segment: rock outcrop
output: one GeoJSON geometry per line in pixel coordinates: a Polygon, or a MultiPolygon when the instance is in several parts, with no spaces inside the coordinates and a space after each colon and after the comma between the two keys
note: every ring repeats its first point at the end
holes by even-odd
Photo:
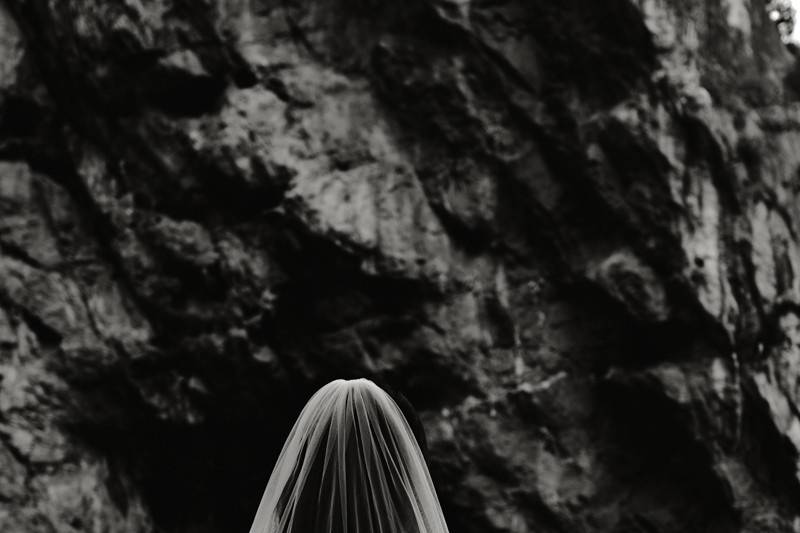
{"type": "Polygon", "coordinates": [[[279,448],[298,411],[314,388],[335,377],[369,376],[406,394],[426,427],[430,465],[452,533],[798,533],[800,522],[800,69],[759,0],[501,0],[412,0],[405,2],[312,0],[0,0],[0,533],[246,531],[279,448]]]}

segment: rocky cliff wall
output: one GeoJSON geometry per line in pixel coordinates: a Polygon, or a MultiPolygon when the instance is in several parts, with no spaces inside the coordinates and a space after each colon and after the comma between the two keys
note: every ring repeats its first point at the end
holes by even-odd
{"type": "Polygon", "coordinates": [[[370,376],[403,392],[417,408],[426,430],[432,470],[452,533],[787,533],[800,531],[800,128],[800,73],[759,0],[409,0],[405,2],[317,0],[1,0],[0,16],[0,532],[246,532],[282,439],[310,392],[333,377],[370,376]]]}

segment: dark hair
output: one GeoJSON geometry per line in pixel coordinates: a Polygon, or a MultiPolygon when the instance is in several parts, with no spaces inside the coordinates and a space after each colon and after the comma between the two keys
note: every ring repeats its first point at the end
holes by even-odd
{"type": "Polygon", "coordinates": [[[400,392],[383,382],[377,381],[375,382],[390,395],[398,406],[406,419],[422,452],[424,459],[428,464],[428,455],[427,440],[425,435],[424,428],[413,406],[407,398],[400,392]]]}
{"type": "MultiPolygon", "coordinates": [[[[278,512],[282,514],[290,504],[305,511],[292,514],[291,526],[287,533],[349,533],[343,528],[347,521],[342,518],[353,519],[360,517],[370,524],[377,524],[378,529],[385,530],[380,524],[388,525],[388,521],[397,520],[403,525],[401,531],[408,533],[421,533],[413,514],[408,508],[398,509],[396,515],[381,514],[377,508],[373,508],[368,505],[350,507],[332,506],[329,515],[320,514],[319,499],[323,486],[332,483],[332,477],[323,475],[328,461],[325,453],[316,453],[310,460],[304,483],[294,501],[290,499],[293,494],[292,488],[303,471],[299,468],[302,459],[292,471],[277,504],[278,512]]],[[[422,452],[424,461],[428,462],[426,440],[423,427],[412,405],[405,396],[388,386],[382,384],[377,385],[386,392],[397,405],[408,423],[422,452]]],[[[390,434],[391,430],[387,427],[390,423],[387,414],[376,408],[375,415],[372,423],[376,424],[378,434],[390,434]]],[[[354,437],[347,442],[344,461],[358,459],[358,429],[354,428],[354,437]]],[[[386,490],[393,491],[388,497],[399,502],[409,499],[409,495],[400,490],[397,484],[389,483],[386,490]]],[[[323,429],[323,443],[332,429],[332,420],[327,420],[328,426],[323,429]]],[[[298,455],[305,458],[307,447],[298,455]]],[[[377,402],[371,396],[367,401],[377,402]]],[[[308,441],[303,444],[308,447],[308,441]]]]}

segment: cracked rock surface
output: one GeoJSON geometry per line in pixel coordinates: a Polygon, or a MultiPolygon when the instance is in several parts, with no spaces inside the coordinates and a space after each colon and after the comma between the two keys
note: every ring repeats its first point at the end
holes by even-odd
{"type": "Polygon", "coordinates": [[[183,533],[246,531],[284,437],[309,394],[332,378],[367,376],[403,393],[420,413],[431,469],[452,533],[798,533],[800,522],[800,65],[781,41],[760,0],[412,0],[405,2],[303,0],[0,0],[0,533],[154,532],[183,533]]]}

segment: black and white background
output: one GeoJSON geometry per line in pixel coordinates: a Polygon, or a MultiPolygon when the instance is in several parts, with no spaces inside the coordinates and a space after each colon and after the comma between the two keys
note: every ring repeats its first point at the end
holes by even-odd
{"type": "Polygon", "coordinates": [[[777,1],[749,0],[0,0],[0,533],[246,533],[279,448],[301,407],[316,388],[334,378],[369,377],[406,396],[425,431],[430,468],[451,533],[798,533],[800,524],[800,73],[792,40],[792,7],[777,1]]]}

